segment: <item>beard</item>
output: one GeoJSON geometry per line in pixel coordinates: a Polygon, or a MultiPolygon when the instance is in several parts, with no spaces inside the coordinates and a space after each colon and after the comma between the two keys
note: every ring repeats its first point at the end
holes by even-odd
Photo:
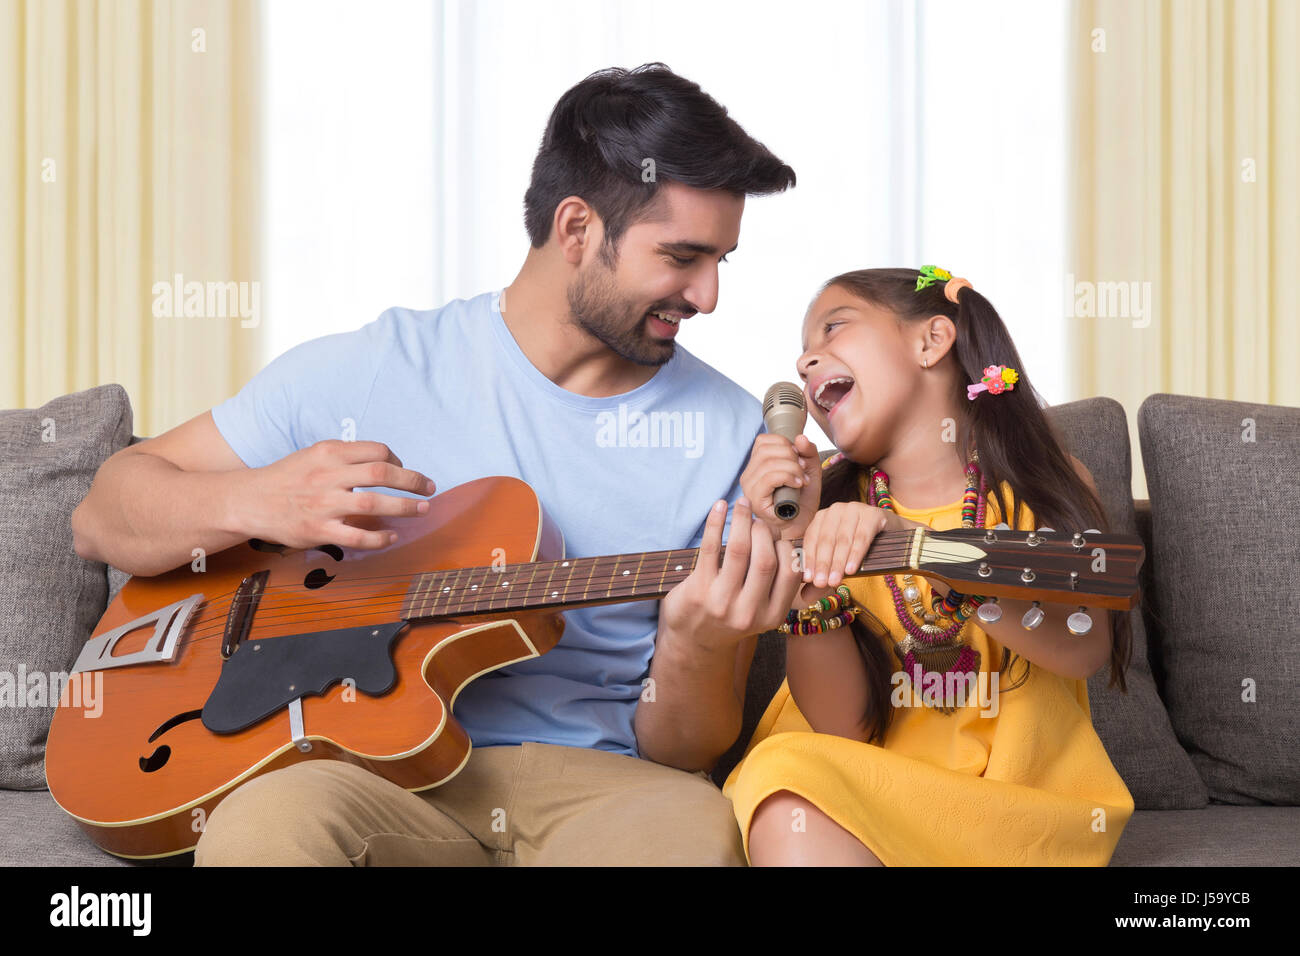
{"type": "Polygon", "coordinates": [[[579,274],[566,290],[570,312],[577,325],[623,359],[640,365],[651,366],[663,365],[672,358],[675,348],[674,340],[655,340],[646,331],[646,312],[641,310],[635,302],[621,296],[612,270],[603,265],[594,264],[579,274]]]}

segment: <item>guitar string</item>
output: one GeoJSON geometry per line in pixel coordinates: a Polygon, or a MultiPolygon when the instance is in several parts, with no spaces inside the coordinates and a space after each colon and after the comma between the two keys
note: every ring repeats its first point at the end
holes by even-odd
{"type": "MultiPolygon", "coordinates": [[[[535,565],[553,565],[552,573],[563,565],[558,561],[510,565],[498,571],[494,571],[488,566],[458,569],[437,569],[425,572],[416,572],[413,576],[395,575],[366,578],[353,578],[331,585],[331,594],[337,594],[340,589],[369,587],[368,581],[397,580],[407,586],[400,596],[407,596],[414,585],[413,577],[429,575],[443,575],[442,580],[433,586],[438,590],[428,590],[421,596],[425,599],[436,597],[440,601],[443,594],[454,595],[470,593],[482,589],[489,573],[501,576],[509,573],[514,577],[535,565]],[[454,585],[438,587],[459,572],[482,575],[479,582],[468,576],[454,585]]],[[[592,559],[569,559],[575,566],[575,571],[570,573],[564,584],[565,591],[571,589],[582,574],[586,574],[589,580],[594,580],[597,575],[618,568],[620,560],[601,558],[592,559]],[[576,564],[586,560],[594,560],[595,564],[589,566],[576,564]],[[605,566],[610,559],[613,563],[605,566]]],[[[553,578],[539,581],[535,572],[523,592],[529,596],[537,596],[554,587],[553,578]]],[[[359,600],[364,598],[360,597],[351,599],[345,598],[340,601],[309,602],[299,605],[287,605],[261,601],[259,607],[291,608],[297,606],[306,609],[326,607],[349,600],[359,600]]],[[[210,609],[228,605],[238,599],[234,591],[218,595],[202,603],[210,609]],[[230,602],[224,601],[229,596],[230,602]]],[[[891,546],[869,555],[874,559],[887,559],[892,563],[909,549],[897,550],[891,546]]],[[[289,591],[296,595],[302,593],[302,585],[280,585],[262,590],[261,594],[289,591]]],[[[688,574],[691,569],[659,572],[664,575],[688,574]]],[[[399,596],[396,592],[374,595],[379,598],[399,596]]],[[[683,564],[689,564],[694,556],[680,559],[683,564]]],[[[637,575],[652,573],[651,569],[644,569],[637,575]]],[[[612,577],[615,587],[624,586],[612,577]]],[[[509,593],[517,594],[518,590],[509,593]]]]}
{"type": "MultiPolygon", "coordinates": [[[[506,599],[502,608],[486,606],[496,599],[490,598],[484,603],[485,592],[479,592],[472,582],[466,581],[451,589],[428,592],[420,602],[423,607],[431,597],[434,603],[446,602],[446,606],[441,612],[420,616],[431,619],[536,610],[559,605],[584,603],[583,599],[555,601],[553,605],[545,599],[546,590],[552,586],[543,582],[540,588],[531,580],[528,587],[501,596],[506,599]],[[464,607],[464,600],[468,595],[478,599],[467,603],[481,605],[477,607],[464,607]],[[527,606],[527,601],[541,597],[532,608],[527,606]]],[[[319,618],[322,611],[332,611],[336,617],[358,617],[399,610],[409,603],[410,588],[403,592],[375,595],[369,598],[362,597],[301,604],[260,604],[256,616],[257,623],[263,625],[273,623],[299,623],[299,615],[309,615],[309,619],[319,618]],[[368,603],[343,607],[350,601],[366,601],[368,603]],[[391,599],[399,599],[396,604],[385,603],[391,599]],[[347,615],[346,611],[356,611],[347,615]]],[[[209,620],[190,633],[190,640],[204,640],[224,636],[225,622],[221,620],[209,620]],[[208,636],[201,636],[210,627],[221,632],[208,636]]],[[[633,598],[637,585],[630,582],[606,588],[606,594],[594,597],[593,603],[633,598]],[[622,587],[632,587],[632,592],[617,593],[622,587]]],[[[675,585],[692,573],[685,570],[663,576],[663,583],[675,585]]],[[[936,557],[943,554],[943,548],[929,549],[922,547],[923,557],[930,558],[932,549],[936,557]]],[[[593,569],[579,568],[593,576],[604,562],[599,557],[593,569]]],[[[202,603],[198,606],[212,611],[220,606],[217,601],[202,603]]],[[[639,600],[655,600],[658,596],[648,595],[639,600]]],[[[878,557],[902,557],[881,552],[878,557]]],[[[1087,593],[1079,593],[1081,599],[1089,597],[1087,593]]],[[[617,567],[619,561],[614,559],[612,566],[617,567]]],[[[571,585],[566,582],[566,592],[571,585]]]]}
{"type": "MultiPolygon", "coordinates": [[[[302,608],[301,613],[316,614],[322,611],[345,610],[369,611],[392,609],[387,605],[374,602],[394,598],[410,596],[410,585],[402,594],[390,593],[370,596],[300,604],[280,604],[269,602],[259,605],[259,616],[263,622],[288,619],[294,616],[295,609],[302,608]],[[356,601],[367,600],[369,604],[354,605],[350,608],[343,607],[351,600],[356,601]],[[267,615],[267,611],[291,612],[267,615]]],[[[456,614],[475,614],[506,610],[506,607],[496,608],[489,606],[496,598],[489,598],[486,606],[478,608],[464,606],[464,598],[471,594],[480,599],[489,592],[472,583],[473,579],[471,575],[463,582],[435,591],[431,590],[422,596],[422,602],[432,598],[434,604],[444,601],[447,605],[440,614],[428,616],[450,616],[456,614]],[[452,608],[453,600],[457,606],[452,608]]],[[[621,556],[602,556],[594,559],[594,566],[586,568],[575,564],[575,570],[579,574],[586,570],[589,581],[594,579],[597,573],[607,573],[611,561],[613,568],[617,569],[621,556]]],[[[543,594],[552,585],[544,581],[538,590],[535,573],[526,588],[508,593],[513,596],[522,595],[523,605],[516,609],[527,610],[526,602],[543,594]]],[[[941,542],[935,547],[922,547],[923,555],[927,560],[953,556],[951,552],[947,552],[941,542]]],[[[605,589],[606,594],[596,600],[619,598],[625,599],[634,597],[635,585],[632,592],[616,593],[622,585],[615,583],[605,589]]],[[[237,598],[226,601],[223,597],[220,601],[214,599],[199,605],[207,610],[215,610],[234,602],[237,598]]],[[[360,586],[346,582],[341,582],[331,590],[335,594],[347,587],[360,586]]],[[[496,573],[503,574],[507,571],[519,571],[530,565],[515,565],[496,573]]],[[[884,550],[872,557],[887,558],[897,557],[884,550]]],[[[576,602],[565,598],[556,604],[583,603],[581,598],[576,602]]],[[[472,569],[458,569],[482,574],[486,568],[472,569]]],[[[567,580],[565,589],[567,593],[572,586],[572,580],[567,580]]],[[[548,606],[548,602],[541,600],[534,607],[548,606]]],[[[205,622],[214,626],[222,625],[220,621],[205,622]]],[[[647,600],[654,599],[656,595],[651,594],[642,598],[647,600]]],[[[663,574],[664,584],[668,584],[668,576],[663,574]]],[[[674,572],[674,584],[679,582],[676,576],[678,572],[674,572]]],[[[1081,593],[1079,597],[1089,597],[1088,593],[1081,593]]],[[[998,570],[1005,570],[999,563],[998,570]]],[[[576,562],[584,559],[572,559],[576,562]]],[[[292,588],[297,592],[301,588],[292,588]]],[[[421,572],[427,574],[437,572],[421,572]]]]}
{"type": "MultiPolygon", "coordinates": [[[[420,604],[446,602],[446,607],[436,613],[417,616],[432,619],[545,609],[549,607],[586,603],[582,598],[560,600],[550,603],[547,599],[548,586],[543,583],[538,587],[529,587],[502,595],[504,607],[496,608],[487,606],[493,599],[487,599],[467,581],[449,593],[444,591],[430,592],[421,599],[420,604]],[[464,603],[480,604],[477,608],[463,607],[464,603]],[[525,602],[537,598],[537,603],[530,607],[525,602]],[[470,603],[461,600],[468,596],[475,598],[470,603]]],[[[408,603],[409,590],[359,598],[292,605],[259,605],[254,621],[260,625],[275,623],[300,623],[300,615],[308,615],[307,620],[320,617],[320,610],[331,610],[334,617],[356,617],[403,610],[408,603]],[[368,601],[364,604],[342,607],[350,601],[368,601]],[[395,604],[385,603],[389,599],[398,599],[395,604]]],[[[599,589],[589,597],[593,605],[606,601],[632,598],[640,584],[617,583],[602,596],[599,589]],[[634,590],[625,594],[618,593],[619,589],[629,587],[634,590]]],[[[206,640],[225,635],[225,619],[208,620],[190,632],[192,640],[206,640]],[[219,632],[200,637],[209,628],[219,632]]],[[[664,584],[674,586],[689,577],[691,570],[684,569],[680,572],[674,571],[664,576],[664,584]]],[[[635,600],[657,600],[662,596],[650,594],[635,600]]],[[[207,602],[202,602],[196,609],[207,606],[207,602]]]]}
{"type": "MultiPolygon", "coordinates": [[[[483,596],[473,584],[467,581],[448,591],[427,592],[420,604],[433,597],[433,603],[445,602],[446,606],[441,612],[421,616],[433,619],[458,616],[470,616],[500,612],[533,610],[567,604],[584,604],[583,599],[548,602],[544,596],[548,585],[544,583],[539,590],[531,580],[529,587],[509,593],[511,598],[522,600],[522,604],[511,605],[509,599],[499,609],[489,606],[496,598],[490,598],[483,604],[483,596]],[[471,594],[479,600],[467,603],[481,605],[477,607],[465,606],[464,598],[471,594]],[[527,600],[543,597],[531,609],[527,605],[527,600]]],[[[339,600],[301,604],[274,604],[260,605],[257,614],[259,623],[298,623],[298,616],[304,614],[319,618],[321,611],[334,611],[336,616],[353,617],[401,609],[407,602],[410,593],[409,589],[399,594],[393,593],[339,600]],[[369,603],[344,607],[350,601],[365,600],[369,603]],[[398,604],[392,605],[383,602],[399,598],[398,604]],[[355,609],[356,615],[341,613],[355,609]]],[[[620,588],[630,586],[617,583],[605,589],[606,594],[595,598],[593,605],[606,601],[634,599],[636,584],[629,593],[618,593],[620,588]]],[[[194,630],[191,635],[201,634],[209,626],[220,629],[224,635],[224,621],[212,619],[194,630]]],[[[672,572],[673,586],[688,577],[690,572],[672,572]]],[[[1087,592],[1075,592],[1080,599],[1104,595],[1087,592]]],[[[219,603],[202,602],[201,607],[216,609],[219,603]]],[[[651,600],[658,598],[652,594],[638,599],[651,600]]],[[[593,569],[586,569],[592,578],[599,566],[593,569]]],[[[1010,566],[1005,568],[998,564],[997,570],[1009,570],[1010,566]]],[[[669,576],[664,575],[664,584],[669,584],[669,576]]]]}
{"type": "MultiPolygon", "coordinates": [[[[573,562],[577,573],[587,573],[590,580],[598,573],[606,573],[623,561],[630,563],[630,555],[609,555],[590,558],[557,559],[509,565],[491,573],[515,576],[537,566],[552,566],[552,574],[567,562],[573,562]],[[594,567],[580,565],[585,561],[595,561],[594,567]]],[[[440,587],[436,593],[454,595],[461,591],[475,590],[472,586],[474,575],[479,575],[481,581],[485,581],[490,565],[464,568],[432,569],[428,571],[414,572],[414,576],[443,575],[441,584],[451,575],[466,574],[466,580],[455,585],[450,592],[440,587]]],[[[350,577],[345,581],[330,585],[332,594],[338,594],[339,590],[368,587],[372,582],[401,581],[408,589],[414,585],[413,575],[409,574],[350,577]]],[[[927,538],[922,542],[922,556],[931,561],[960,559],[961,555],[945,550],[961,543],[927,538]]],[[[896,540],[885,543],[882,547],[873,547],[866,557],[874,559],[896,559],[912,547],[911,540],[896,540]]],[[[686,555],[677,559],[688,563],[697,557],[699,549],[678,549],[670,551],[648,552],[638,556],[641,563],[646,559],[672,561],[674,555],[686,555]]],[[[237,591],[232,590],[205,600],[203,606],[209,609],[226,608],[237,599],[237,591]]],[[[300,583],[267,586],[260,593],[264,596],[277,592],[302,593],[303,587],[300,583]]],[[[331,602],[308,602],[300,606],[306,609],[330,607],[331,602]]],[[[263,602],[262,607],[294,607],[263,602]]],[[[565,587],[571,585],[576,572],[570,572],[565,587]]],[[[534,573],[529,585],[535,584],[538,571],[534,573]]],[[[1064,556],[1076,557],[1078,553],[1071,551],[1064,556]]],[[[1050,555],[1050,548],[1044,554],[1058,558],[1062,555],[1050,555]]],[[[383,598],[391,595],[379,594],[374,597],[383,598]]],[[[435,592],[431,590],[426,595],[431,597],[435,592]]],[[[955,563],[967,563],[959,560],[955,563]]]]}
{"type": "MultiPolygon", "coordinates": [[[[699,554],[699,549],[686,548],[666,550],[627,555],[606,555],[590,557],[562,558],[513,564],[495,572],[499,574],[540,565],[551,564],[558,568],[566,562],[597,561],[619,561],[636,557],[641,564],[648,558],[655,562],[662,557],[666,563],[675,555],[687,555],[682,560],[689,560],[699,554]]],[[[874,544],[867,557],[875,558],[899,546],[906,550],[912,548],[911,531],[898,532],[883,532],[874,539],[882,543],[878,550],[874,544]],[[886,534],[894,540],[885,541],[886,534]]],[[[349,576],[348,580],[331,586],[332,592],[344,587],[362,587],[371,582],[392,581],[410,581],[410,572],[401,574],[365,576],[349,576]]],[[[458,572],[474,573],[488,571],[491,565],[459,568],[438,568],[413,573],[419,575],[454,574],[458,572]]],[[[928,536],[922,542],[923,550],[937,558],[942,557],[942,547],[960,543],[933,539],[928,536]]],[[[267,586],[260,593],[266,595],[276,591],[301,591],[304,585],[294,583],[267,586]]],[[[230,596],[233,601],[237,589],[212,596],[210,603],[230,596]]]]}
{"type": "MultiPolygon", "coordinates": [[[[700,548],[683,548],[617,555],[605,555],[544,559],[538,561],[509,563],[506,568],[528,567],[538,564],[553,564],[560,567],[564,562],[637,560],[643,562],[647,559],[657,560],[661,558],[668,560],[674,555],[685,555],[684,561],[699,554],[700,548]]],[[[884,549],[899,546],[910,546],[910,532],[884,532],[875,539],[884,549]],[[908,534],[908,540],[892,537],[900,534],[908,534]],[[885,535],[892,535],[886,540],[885,535]]],[[[411,572],[400,574],[361,576],[350,576],[349,582],[365,582],[406,579],[410,576],[411,572]]],[[[415,574],[454,573],[458,571],[472,571],[491,569],[490,564],[460,568],[437,568],[415,574]]],[[[285,584],[265,588],[264,593],[276,589],[301,590],[302,584],[285,584]]],[[[726,550],[725,546],[719,552],[721,562],[726,550]]],[[[875,555],[874,546],[868,556],[875,555]]]]}
{"type": "MultiPolygon", "coordinates": [[[[261,625],[272,623],[299,623],[299,615],[308,615],[308,620],[321,617],[320,611],[331,611],[335,617],[361,616],[402,610],[411,596],[409,588],[405,591],[327,601],[296,604],[260,604],[255,614],[255,623],[261,625]],[[350,601],[364,601],[368,603],[344,607],[350,601]],[[343,613],[352,610],[357,614],[343,613]],[[395,604],[386,603],[395,599],[395,604]]],[[[583,599],[557,600],[552,604],[547,602],[547,591],[557,589],[543,582],[530,582],[528,587],[501,596],[506,599],[507,607],[496,608],[485,606],[470,608],[460,606],[468,595],[477,599],[470,603],[483,604],[484,597],[471,581],[466,581],[448,592],[441,590],[423,595],[420,605],[445,602],[447,606],[436,614],[420,615],[432,619],[459,616],[490,614],[509,610],[520,611],[536,610],[567,604],[583,604],[583,599]],[[539,602],[531,607],[518,605],[519,600],[526,601],[537,598],[539,602]]],[[[206,640],[224,636],[226,619],[218,617],[204,622],[190,632],[190,640],[206,640]],[[205,634],[209,628],[218,633],[205,634]]],[[[599,597],[599,588],[590,598],[593,604],[617,598],[631,598],[633,593],[619,594],[617,589],[627,587],[635,588],[641,586],[628,581],[603,590],[611,593],[599,597]]],[[[693,569],[685,569],[664,574],[663,583],[675,585],[688,577],[693,569]]],[[[201,602],[194,610],[220,610],[234,601],[214,601],[201,602]]],[[[902,557],[908,549],[903,549],[897,556],[884,551],[878,557],[893,559],[902,557]]],[[[660,596],[648,595],[638,600],[657,600],[660,596]]]]}
{"type": "MultiPolygon", "coordinates": [[[[700,548],[681,548],[620,555],[602,555],[585,557],[546,559],[541,561],[517,563],[506,567],[527,567],[536,564],[552,563],[558,566],[563,562],[619,560],[635,558],[642,561],[647,558],[657,559],[661,557],[682,554],[693,556],[699,554],[700,548]]],[[[883,532],[876,536],[868,556],[875,557],[875,542],[880,542],[880,546],[888,548],[900,547],[909,548],[912,543],[912,531],[883,532]]],[[[409,573],[367,576],[349,576],[349,583],[357,583],[377,581],[406,579],[410,577],[409,573]]],[[[473,566],[475,567],[435,569],[414,574],[454,573],[458,570],[473,571],[492,566],[473,566]]],[[[288,590],[301,590],[302,584],[273,585],[264,589],[263,594],[277,589],[288,590]]],[[[934,540],[928,536],[924,540],[924,547],[934,547],[948,542],[934,540]]],[[[720,550],[720,561],[726,550],[725,544],[720,550]]],[[[957,531],[968,529],[951,529],[957,531]]]]}

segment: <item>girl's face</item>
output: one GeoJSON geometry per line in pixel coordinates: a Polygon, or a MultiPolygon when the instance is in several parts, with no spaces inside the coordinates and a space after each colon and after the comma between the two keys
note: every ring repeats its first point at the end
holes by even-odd
{"type": "Polygon", "coordinates": [[[899,319],[891,312],[857,298],[842,288],[830,287],[812,303],[803,326],[803,352],[796,365],[804,386],[808,411],[834,444],[852,460],[867,463],[880,460],[894,443],[890,428],[904,421],[903,413],[915,387],[920,365],[907,350],[899,319]]]}

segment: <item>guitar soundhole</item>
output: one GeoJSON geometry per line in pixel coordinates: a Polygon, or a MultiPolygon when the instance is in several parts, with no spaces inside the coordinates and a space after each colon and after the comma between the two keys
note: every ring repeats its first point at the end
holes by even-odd
{"type": "Polygon", "coordinates": [[[149,757],[139,757],[139,763],[140,767],[143,772],[150,773],[161,769],[167,762],[171,754],[171,748],[167,745],[162,745],[155,750],[149,757]]]}
{"type": "Polygon", "coordinates": [[[336,545],[319,545],[316,549],[326,554],[335,560],[340,562],[345,558],[342,549],[336,545]]]}
{"type": "Polygon", "coordinates": [[[336,577],[327,573],[322,569],[314,569],[305,576],[304,581],[304,586],[309,589],[318,589],[325,586],[336,577]]]}
{"type": "Polygon", "coordinates": [[[202,710],[194,710],[178,714],[170,718],[159,726],[148,739],[151,743],[164,733],[173,727],[179,724],[187,721],[201,718],[202,714],[202,710]]]}
{"type": "Polygon", "coordinates": [[[254,538],[248,542],[251,549],[259,552],[280,554],[287,548],[283,545],[254,538]]]}

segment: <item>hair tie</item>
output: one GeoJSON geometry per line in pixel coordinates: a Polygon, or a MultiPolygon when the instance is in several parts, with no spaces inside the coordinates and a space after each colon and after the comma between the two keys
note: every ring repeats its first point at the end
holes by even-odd
{"type": "Polygon", "coordinates": [[[960,288],[964,287],[973,288],[971,282],[964,278],[951,278],[945,285],[944,291],[945,297],[955,304],[958,302],[957,295],[960,288]]]}
{"type": "Polygon", "coordinates": [[[959,290],[963,287],[973,287],[970,281],[964,278],[954,277],[948,270],[932,265],[925,265],[920,268],[915,291],[919,291],[941,280],[945,283],[944,294],[947,299],[956,304],[959,290]]]}
{"type": "Polygon", "coordinates": [[[967,389],[968,399],[973,401],[979,392],[986,391],[994,395],[1013,389],[1019,378],[1018,372],[1009,366],[993,365],[984,369],[984,374],[981,383],[968,385],[967,389]]]}

